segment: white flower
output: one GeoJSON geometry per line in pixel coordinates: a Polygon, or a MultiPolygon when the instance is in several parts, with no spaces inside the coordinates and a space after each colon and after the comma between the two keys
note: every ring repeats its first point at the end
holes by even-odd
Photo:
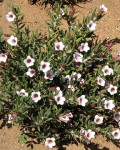
{"type": "Polygon", "coordinates": [[[90,129],[86,130],[88,131],[85,130],[85,138],[88,140],[90,140],[95,137],[95,132],[90,129]]]}
{"type": "Polygon", "coordinates": [[[82,43],[78,48],[79,51],[82,52],[84,51],[87,52],[90,50],[90,46],[89,48],[87,41],[86,43],[82,43]]]}
{"type": "Polygon", "coordinates": [[[46,138],[45,145],[46,146],[50,147],[48,148],[52,148],[56,145],[55,141],[55,138],[46,138]]]}
{"type": "Polygon", "coordinates": [[[62,16],[65,15],[65,12],[63,8],[60,8],[60,13],[62,16]]]}
{"type": "Polygon", "coordinates": [[[84,85],[85,81],[83,78],[81,79],[80,80],[80,84],[81,86],[84,85]]]}
{"type": "Polygon", "coordinates": [[[55,42],[55,50],[58,51],[63,50],[65,46],[64,45],[62,42],[55,42]]]}
{"type": "Polygon", "coordinates": [[[114,131],[113,130],[112,134],[114,138],[115,139],[119,140],[120,138],[120,130],[118,129],[114,131]]]}
{"type": "Polygon", "coordinates": [[[36,73],[34,69],[29,68],[27,72],[26,73],[27,76],[33,77],[35,74],[36,73]]]}
{"type": "Polygon", "coordinates": [[[7,123],[9,124],[10,122],[11,124],[13,119],[11,114],[8,114],[8,119],[7,123]]]}
{"type": "Polygon", "coordinates": [[[40,92],[32,92],[31,95],[32,100],[36,103],[37,102],[41,99],[41,98],[40,94],[41,96],[40,92]]]}
{"type": "Polygon", "coordinates": [[[73,93],[75,91],[75,87],[72,85],[68,85],[68,89],[70,89],[73,93]]]}
{"type": "Polygon", "coordinates": [[[59,94],[54,97],[54,98],[57,104],[59,105],[63,105],[66,99],[65,100],[65,96],[64,98],[61,94],[59,96],[59,94]]]}
{"type": "Polygon", "coordinates": [[[88,27],[90,31],[94,31],[96,27],[96,22],[95,24],[92,20],[87,24],[87,28],[88,27]]]}
{"type": "Polygon", "coordinates": [[[46,79],[53,80],[53,78],[55,75],[52,70],[48,70],[50,71],[45,72],[45,74],[44,78],[46,79]]]}
{"type": "Polygon", "coordinates": [[[64,115],[65,116],[61,116],[60,115],[59,120],[65,123],[67,123],[71,120],[70,119],[68,116],[64,115]]]}
{"type": "Polygon", "coordinates": [[[8,124],[13,123],[14,120],[16,119],[17,115],[15,114],[10,115],[12,114],[8,114],[8,121],[7,122],[8,124]]]}
{"type": "Polygon", "coordinates": [[[118,123],[119,129],[120,127],[120,120],[118,123]]]}
{"type": "Polygon", "coordinates": [[[68,113],[64,115],[59,117],[59,120],[64,122],[67,123],[70,121],[70,118],[73,118],[73,114],[71,112],[69,113],[68,113]]]}
{"type": "Polygon", "coordinates": [[[23,89],[19,90],[21,91],[16,91],[17,95],[19,96],[28,97],[28,93],[23,89]]]}
{"type": "MultiPolygon", "coordinates": [[[[57,94],[62,96],[63,94],[61,90],[60,91],[60,87],[56,87],[56,92],[57,94]]],[[[55,94],[55,93],[54,92],[54,94],[55,94]]]]}
{"type": "Polygon", "coordinates": [[[112,95],[113,95],[117,93],[117,86],[110,85],[108,89],[106,90],[112,95]]]}
{"type": "Polygon", "coordinates": [[[32,56],[27,56],[27,57],[24,61],[25,65],[28,67],[33,66],[35,61],[36,60],[30,57],[32,56]]]}
{"type": "Polygon", "coordinates": [[[97,84],[103,86],[105,86],[105,80],[101,79],[103,78],[97,77],[97,84]]]}
{"type": "Polygon", "coordinates": [[[80,73],[73,72],[72,75],[72,79],[75,80],[80,81],[81,75],[80,73]]]}
{"type": "Polygon", "coordinates": [[[56,90],[57,94],[61,95],[62,97],[63,93],[60,89],[60,87],[56,87],[56,90]]]}
{"type": "Polygon", "coordinates": [[[6,62],[7,59],[7,55],[2,53],[0,55],[0,62],[6,62]]]}
{"type": "Polygon", "coordinates": [[[103,122],[103,117],[101,116],[96,115],[94,119],[94,122],[97,124],[102,124],[103,122]]]}
{"type": "Polygon", "coordinates": [[[102,71],[104,75],[105,76],[109,75],[113,75],[113,69],[111,67],[110,69],[108,65],[106,65],[102,70],[102,71]]]}
{"type": "Polygon", "coordinates": [[[7,41],[9,45],[14,46],[18,45],[17,44],[17,37],[14,37],[13,35],[11,36],[10,37],[7,41]]]}
{"type": "Polygon", "coordinates": [[[80,129],[80,134],[84,134],[85,133],[85,129],[83,128],[80,129]]]}
{"type": "Polygon", "coordinates": [[[82,60],[83,56],[81,53],[76,53],[74,54],[73,55],[73,61],[76,62],[81,62],[82,64],[82,60]]]}
{"type": "Polygon", "coordinates": [[[10,22],[15,21],[13,20],[17,17],[12,13],[14,12],[8,12],[7,16],[6,14],[6,19],[10,22]]]}
{"type": "Polygon", "coordinates": [[[50,70],[50,63],[48,62],[41,61],[40,66],[40,71],[41,69],[44,73],[50,70]]]}
{"type": "Polygon", "coordinates": [[[114,118],[113,119],[118,122],[120,122],[120,111],[114,113],[114,118]]]}
{"type": "Polygon", "coordinates": [[[107,109],[112,110],[115,106],[114,101],[112,100],[105,100],[104,104],[104,108],[107,109]]]}
{"type": "Polygon", "coordinates": [[[103,3],[100,7],[100,11],[101,13],[106,12],[107,12],[108,9],[103,3]]]}
{"type": "Polygon", "coordinates": [[[85,95],[83,95],[77,98],[77,100],[78,104],[82,106],[85,106],[88,101],[85,97],[85,95]]]}
{"type": "Polygon", "coordinates": [[[66,75],[63,80],[66,81],[67,79],[70,83],[71,79],[71,76],[70,75],[66,75]]]}
{"type": "Polygon", "coordinates": [[[58,95],[58,94],[62,96],[63,94],[61,90],[60,91],[60,87],[51,87],[51,89],[54,95],[58,95]]]}
{"type": "Polygon", "coordinates": [[[66,117],[73,118],[73,114],[71,112],[64,115],[68,116],[66,117]]]}

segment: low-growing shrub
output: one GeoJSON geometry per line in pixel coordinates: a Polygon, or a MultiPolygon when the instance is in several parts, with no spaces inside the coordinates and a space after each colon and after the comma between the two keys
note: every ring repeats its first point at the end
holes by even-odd
{"type": "Polygon", "coordinates": [[[119,63],[113,60],[110,49],[112,44],[107,42],[100,43],[94,32],[96,28],[96,22],[104,13],[108,9],[104,6],[98,11],[94,11],[92,15],[84,18],[82,23],[76,21],[75,12],[73,8],[69,13],[67,10],[61,9],[56,3],[55,5],[56,9],[54,13],[50,13],[51,22],[47,23],[48,27],[48,34],[45,35],[38,31],[32,32],[25,25],[23,21],[23,16],[20,12],[20,8],[13,8],[13,12],[9,12],[6,16],[6,19],[12,24],[10,27],[13,32],[13,35],[4,34],[0,33],[0,75],[1,73],[0,82],[0,111],[6,124],[9,126],[13,124],[19,124],[22,129],[22,133],[19,139],[25,142],[28,137],[33,137],[40,141],[46,139],[45,144],[51,148],[60,142],[66,140],[88,142],[98,134],[102,134],[111,139],[120,139],[120,131],[118,128],[120,125],[120,103],[119,99],[120,77],[120,68],[119,63]],[[63,30],[60,25],[62,18],[66,19],[68,26],[67,30],[63,30]]]}

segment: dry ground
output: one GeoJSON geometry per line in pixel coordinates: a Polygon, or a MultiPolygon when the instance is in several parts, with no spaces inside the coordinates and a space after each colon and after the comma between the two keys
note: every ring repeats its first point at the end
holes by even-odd
{"type": "MultiPolygon", "coordinates": [[[[115,46],[112,48],[116,51],[120,50],[120,0],[92,0],[91,2],[83,3],[78,4],[78,6],[74,6],[77,12],[76,16],[77,15],[79,20],[82,20],[83,16],[93,11],[95,7],[98,8],[101,4],[105,4],[108,8],[108,12],[97,24],[96,34],[99,35],[99,40],[104,40],[105,38],[112,39],[118,39],[116,40],[115,41],[115,46]]],[[[45,22],[45,20],[49,20],[49,12],[50,6],[46,6],[48,7],[46,8],[40,6],[36,6],[36,5],[32,6],[28,4],[27,0],[3,0],[5,1],[0,3],[0,27],[3,31],[6,34],[10,33],[9,25],[10,25],[5,18],[5,16],[9,10],[10,10],[13,5],[15,6],[20,5],[23,13],[25,14],[25,20],[26,24],[30,25],[31,30],[39,29],[43,31],[43,32],[47,32],[47,28],[45,22]]],[[[30,147],[26,147],[26,146],[20,143],[18,143],[18,137],[20,134],[19,128],[18,127],[14,127],[10,129],[6,128],[8,127],[3,127],[0,131],[0,150],[30,150],[30,147]]],[[[98,149],[107,150],[120,150],[120,147],[117,146],[111,142],[108,142],[105,137],[104,139],[102,136],[98,136],[93,142],[96,144],[91,144],[87,146],[88,149],[95,150],[100,150],[98,149]],[[98,146],[99,143],[99,148],[98,146]]],[[[73,145],[65,146],[59,148],[59,150],[84,150],[86,149],[84,145],[82,144],[78,144],[78,146],[74,144],[73,145]]],[[[44,147],[44,143],[42,144],[35,144],[33,147],[34,150],[48,150],[48,148],[44,147]]],[[[66,27],[66,23],[64,21],[63,24],[64,29],[66,27]]]]}

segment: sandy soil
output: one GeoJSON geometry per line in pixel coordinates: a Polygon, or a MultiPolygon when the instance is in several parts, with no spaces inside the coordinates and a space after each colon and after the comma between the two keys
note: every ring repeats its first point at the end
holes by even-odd
{"type": "MultiPolygon", "coordinates": [[[[82,3],[80,3],[76,6],[75,7],[77,13],[75,14],[77,15],[79,20],[82,21],[83,17],[84,16],[89,13],[93,12],[94,9],[97,8],[99,9],[99,7],[101,4],[105,4],[108,8],[108,13],[105,14],[105,15],[97,24],[96,34],[99,35],[99,39],[102,40],[106,38],[108,39],[119,39],[119,40],[116,40],[116,44],[115,49],[119,49],[120,44],[120,4],[120,0],[91,0],[90,2],[82,3]]],[[[27,25],[30,25],[30,27],[32,30],[39,29],[44,31],[42,32],[47,32],[47,29],[45,21],[48,20],[46,21],[50,20],[49,15],[50,6],[46,6],[48,7],[46,8],[43,6],[32,5],[28,4],[28,0],[4,0],[4,2],[2,3],[0,3],[0,28],[2,28],[3,32],[6,33],[10,33],[9,25],[11,24],[5,19],[6,12],[7,13],[10,9],[11,11],[12,6],[21,6],[22,11],[25,15],[25,21],[27,25]]],[[[63,25],[64,29],[66,27],[66,23],[64,20],[63,25]]]]}
{"type": "MultiPolygon", "coordinates": [[[[3,127],[0,131],[0,150],[31,150],[31,147],[27,147],[27,146],[23,144],[18,142],[18,137],[20,134],[20,128],[16,127],[13,127],[9,129],[7,127],[3,127]]],[[[92,143],[88,145],[84,145],[80,143],[81,144],[76,145],[76,144],[65,145],[64,143],[63,145],[61,144],[58,149],[59,150],[120,150],[120,143],[119,146],[117,146],[110,141],[107,141],[107,139],[102,137],[103,136],[97,136],[93,141],[92,139],[92,143]]],[[[40,143],[42,144],[33,144],[33,149],[36,150],[48,150],[50,149],[46,147],[45,148],[44,143],[40,143]]],[[[53,148],[53,150],[57,150],[57,148],[53,148]]]]}
{"type": "MultiPolygon", "coordinates": [[[[120,0],[92,0],[91,2],[83,3],[78,4],[78,6],[74,6],[77,12],[76,16],[77,15],[79,20],[82,20],[83,16],[93,11],[95,7],[98,8],[101,4],[105,4],[108,8],[108,12],[97,24],[96,34],[99,35],[99,40],[104,40],[105,38],[114,40],[115,47],[114,45],[113,49],[116,51],[120,50],[120,0]]],[[[3,31],[5,35],[6,34],[10,33],[9,25],[10,25],[5,18],[5,14],[6,15],[9,10],[10,12],[12,5],[16,6],[20,5],[23,13],[25,14],[25,20],[26,24],[30,25],[31,30],[39,29],[43,31],[43,32],[47,32],[47,28],[46,25],[45,20],[49,20],[49,11],[50,7],[48,6],[44,10],[44,7],[34,5],[34,6],[29,5],[27,0],[4,0],[4,2],[1,2],[1,0],[0,1],[0,27],[3,31]]],[[[18,136],[20,135],[20,131],[18,127],[14,127],[10,129],[6,128],[8,127],[3,127],[0,131],[0,150],[30,150],[31,148],[24,145],[20,143],[18,143],[18,136]]],[[[106,139],[101,136],[97,136],[96,139],[94,139],[90,145],[85,146],[82,144],[78,144],[78,146],[73,144],[68,146],[59,147],[59,150],[86,150],[84,149],[93,150],[101,150],[99,149],[106,150],[119,150],[120,148],[111,142],[106,140],[106,139]]],[[[48,148],[44,147],[44,143],[40,144],[34,144],[33,147],[34,150],[48,150],[48,148]]],[[[66,27],[66,23],[64,21],[63,24],[64,29],[66,27]]]]}

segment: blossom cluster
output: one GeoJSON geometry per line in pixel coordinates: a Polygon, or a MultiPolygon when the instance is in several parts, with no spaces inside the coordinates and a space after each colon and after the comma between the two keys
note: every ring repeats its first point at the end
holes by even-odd
{"type": "MultiPolygon", "coordinates": [[[[11,63],[11,53],[12,55],[16,54],[15,61],[18,54],[19,50],[21,50],[22,56],[19,60],[21,64],[18,73],[16,70],[18,66],[16,62],[14,70],[10,75],[15,84],[13,97],[10,99],[15,99],[15,104],[12,105],[17,106],[22,104],[20,103],[24,103],[25,111],[23,114],[27,115],[31,114],[34,119],[29,117],[27,119],[34,122],[31,131],[34,127],[37,130],[47,133],[42,137],[47,137],[45,141],[45,146],[48,146],[50,148],[56,146],[56,142],[58,137],[64,135],[64,131],[68,129],[67,133],[73,134],[72,128],[75,126],[80,127],[76,129],[79,133],[79,138],[83,137],[86,142],[90,142],[90,140],[94,138],[97,132],[96,127],[101,128],[110,116],[109,115],[113,114],[112,120],[120,127],[120,112],[117,105],[117,96],[119,92],[118,78],[114,83],[113,79],[116,74],[116,71],[111,62],[107,62],[106,59],[98,57],[99,53],[103,46],[97,48],[96,52],[94,46],[91,46],[91,42],[88,38],[84,39],[84,34],[82,40],[77,43],[77,35],[75,30],[73,41],[73,43],[68,41],[69,34],[62,35],[63,33],[59,36],[55,36],[51,34],[50,38],[46,37],[47,40],[37,42],[34,44],[31,42],[24,48],[18,43],[22,42],[17,35],[11,35],[7,40],[8,48],[11,49],[13,48],[15,51],[9,53],[5,52],[0,54],[0,64],[5,62],[8,66],[13,63],[11,63]],[[17,105],[16,98],[21,100],[17,105]],[[44,52],[38,50],[46,48],[44,52]],[[32,52],[29,51],[31,45],[32,52]],[[89,121],[92,122],[90,127],[89,121]],[[27,49],[25,53],[23,49],[27,49]],[[28,108],[33,108],[29,111],[28,108]],[[18,74],[16,78],[16,71],[18,74]],[[51,39],[52,35],[54,38],[51,39]],[[103,62],[100,60],[104,60],[103,62]],[[57,134],[57,130],[59,133],[57,134]]],[[[96,28],[95,20],[90,18],[85,24],[86,32],[93,34],[96,28]]],[[[120,139],[120,129],[115,129],[110,132],[111,137],[118,140],[120,139]]],[[[9,113],[7,124],[13,123],[16,118],[17,118],[17,114],[20,110],[16,113],[9,113]]],[[[13,12],[9,12],[6,16],[6,18],[9,22],[13,22],[17,18],[13,12]]],[[[100,5],[100,15],[107,11],[106,5],[100,5]]],[[[66,13],[63,8],[60,8],[60,14],[63,18],[66,13]]],[[[38,40],[39,35],[35,40],[38,40]]],[[[73,30],[74,32],[74,25],[73,30]]]]}

